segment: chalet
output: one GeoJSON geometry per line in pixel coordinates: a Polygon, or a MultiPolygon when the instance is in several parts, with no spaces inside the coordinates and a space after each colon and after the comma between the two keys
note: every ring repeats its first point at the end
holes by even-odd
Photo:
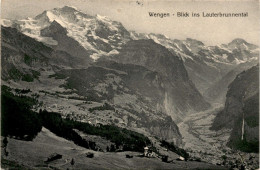
{"type": "Polygon", "coordinates": [[[146,157],[147,157],[151,158],[156,156],[154,152],[153,153],[151,147],[146,147],[148,146],[144,147],[144,154],[142,154],[146,157]]]}

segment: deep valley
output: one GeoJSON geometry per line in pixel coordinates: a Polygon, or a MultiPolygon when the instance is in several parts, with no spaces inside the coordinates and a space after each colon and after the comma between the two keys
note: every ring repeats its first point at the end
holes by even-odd
{"type": "Polygon", "coordinates": [[[201,41],[189,38],[182,40],[172,39],[160,34],[135,32],[127,30],[121,23],[100,15],[92,16],[69,6],[45,11],[35,17],[21,20],[2,19],[1,30],[1,139],[2,143],[1,158],[1,168],[20,169],[243,169],[258,169],[259,165],[259,47],[239,38],[233,40],[227,44],[208,46],[201,41]]]}

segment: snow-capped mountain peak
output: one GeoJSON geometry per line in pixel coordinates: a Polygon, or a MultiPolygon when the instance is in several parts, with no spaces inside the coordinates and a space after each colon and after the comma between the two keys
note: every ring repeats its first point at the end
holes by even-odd
{"type": "Polygon", "coordinates": [[[100,56],[110,54],[109,52],[113,50],[117,50],[121,48],[121,46],[131,39],[151,39],[155,42],[164,46],[184,60],[202,60],[206,63],[212,62],[225,63],[229,64],[233,62],[238,63],[249,60],[259,52],[258,47],[249,43],[242,39],[236,39],[226,45],[216,46],[211,47],[204,44],[200,41],[194,39],[188,38],[185,40],[174,40],[161,34],[145,34],[133,32],[129,33],[120,22],[114,21],[105,16],[97,15],[93,16],[86,14],[74,7],[68,6],[63,7],[45,11],[33,18],[28,18],[20,20],[10,20],[2,19],[1,24],[6,27],[13,27],[23,33],[48,45],[56,46],[60,43],[56,36],[49,34],[44,34],[42,30],[46,30],[52,26],[52,30],[64,30],[60,32],[56,31],[56,34],[63,34],[77,41],[83,48],[89,52],[90,56],[95,60],[100,56]],[[55,23],[58,28],[55,29],[55,23]]]}
{"type": "Polygon", "coordinates": [[[249,50],[254,50],[258,48],[256,45],[251,44],[247,42],[243,39],[239,38],[238,38],[236,39],[235,39],[231,42],[227,44],[228,48],[232,50],[236,49],[249,50]]]}
{"type": "Polygon", "coordinates": [[[66,35],[71,38],[77,41],[86,50],[91,51],[92,55],[94,60],[97,59],[97,56],[109,54],[113,49],[117,49],[128,40],[130,39],[130,33],[125,29],[121,23],[114,21],[105,16],[98,15],[93,16],[86,14],[74,7],[69,6],[65,6],[61,8],[55,8],[51,10],[47,10],[33,18],[28,18],[20,20],[2,20],[1,24],[6,27],[13,27],[17,29],[21,32],[48,45],[58,45],[59,41],[52,36],[46,34],[42,34],[42,30],[52,26],[53,28],[56,22],[57,23],[66,30],[66,35]]]}

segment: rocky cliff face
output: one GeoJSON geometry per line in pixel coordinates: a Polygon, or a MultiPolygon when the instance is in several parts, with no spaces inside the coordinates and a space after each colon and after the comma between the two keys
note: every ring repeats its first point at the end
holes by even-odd
{"type": "Polygon", "coordinates": [[[201,111],[209,108],[210,106],[203,98],[189,78],[189,77],[181,59],[171,53],[168,49],[163,46],[156,43],[152,40],[134,40],[130,41],[119,50],[119,54],[110,57],[110,59],[114,60],[120,63],[129,64],[139,65],[147,68],[158,73],[162,78],[161,83],[164,88],[163,100],[159,104],[164,106],[163,107],[165,111],[168,115],[172,116],[173,119],[177,121],[181,120],[184,116],[190,112],[195,111],[201,111]]]}
{"type": "Polygon", "coordinates": [[[257,152],[259,135],[259,124],[258,120],[259,116],[259,64],[237,75],[235,79],[229,86],[226,98],[225,106],[223,110],[216,117],[213,124],[212,129],[218,130],[225,128],[232,128],[231,138],[230,136],[229,146],[240,149],[244,151],[257,152]]]}

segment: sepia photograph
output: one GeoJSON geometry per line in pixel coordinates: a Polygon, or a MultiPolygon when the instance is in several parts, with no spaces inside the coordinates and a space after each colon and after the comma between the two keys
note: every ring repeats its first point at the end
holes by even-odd
{"type": "Polygon", "coordinates": [[[218,1],[190,0],[184,1],[174,0],[52,0],[1,0],[1,158],[1,169],[33,170],[38,169],[50,170],[97,169],[154,169],[189,170],[193,169],[222,170],[259,170],[259,78],[260,12],[258,0],[222,0],[218,1]]]}

